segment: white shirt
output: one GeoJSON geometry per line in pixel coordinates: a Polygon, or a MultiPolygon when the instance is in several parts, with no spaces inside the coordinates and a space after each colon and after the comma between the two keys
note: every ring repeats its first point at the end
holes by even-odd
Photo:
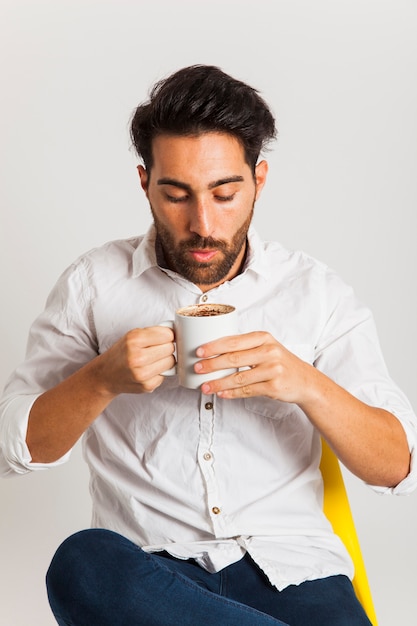
{"type": "MultiPolygon", "coordinates": [[[[335,574],[352,575],[352,564],[341,541],[335,536],[322,511],[322,484],[320,471],[320,436],[298,406],[261,397],[226,400],[179,387],[176,377],[169,377],[151,394],[124,394],[117,397],[86,431],[83,442],[85,457],[91,471],[92,525],[120,532],[148,551],[166,550],[181,558],[194,557],[207,571],[216,571],[238,560],[247,550],[277,588],[335,574]]],[[[33,464],[25,442],[28,414],[35,399],[110,346],[131,328],[155,325],[172,317],[176,308],[205,301],[232,304],[238,309],[240,332],[267,330],[290,351],[312,364],[366,403],[388,409],[402,421],[412,454],[417,442],[416,419],[406,398],[389,377],[381,355],[371,313],[355,299],[352,291],[329,269],[301,252],[289,252],[277,243],[262,243],[251,228],[248,259],[242,274],[203,295],[200,289],[175,273],[158,267],[155,249],[155,233],[152,227],[146,236],[110,243],[79,258],[61,277],[48,299],[46,308],[31,329],[26,360],[9,379],[0,407],[0,472],[9,476],[64,463],[69,454],[52,464],[33,464]]],[[[408,493],[417,485],[416,470],[394,489],[375,488],[381,492],[408,493]]]]}

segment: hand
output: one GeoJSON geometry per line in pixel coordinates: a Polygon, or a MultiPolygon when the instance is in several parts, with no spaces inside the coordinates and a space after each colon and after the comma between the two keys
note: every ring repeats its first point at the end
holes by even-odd
{"type": "Polygon", "coordinates": [[[107,351],[98,358],[98,367],[97,372],[101,385],[105,392],[115,396],[121,393],[149,393],[158,387],[164,379],[161,373],[173,367],[175,362],[174,355],[174,334],[171,328],[159,326],[131,330],[118,341],[107,351]]]}
{"type": "Polygon", "coordinates": [[[207,373],[226,368],[246,368],[231,375],[202,385],[202,391],[206,394],[216,394],[223,398],[236,398],[258,396],[264,396],[285,402],[302,403],[306,396],[311,378],[315,375],[315,368],[303,361],[290,352],[267,332],[252,332],[247,334],[223,338],[203,345],[197,351],[197,356],[204,358],[195,365],[195,371],[199,373],[207,373]]]}

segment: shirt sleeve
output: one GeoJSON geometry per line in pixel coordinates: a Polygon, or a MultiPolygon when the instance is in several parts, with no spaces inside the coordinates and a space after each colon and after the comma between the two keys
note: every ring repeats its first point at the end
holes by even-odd
{"type": "Polygon", "coordinates": [[[10,477],[20,474],[24,474],[37,469],[44,469],[60,465],[68,460],[70,456],[70,451],[60,459],[52,463],[45,464],[39,463],[32,463],[32,459],[28,448],[26,444],[26,436],[29,413],[33,403],[40,394],[19,396],[13,398],[2,407],[5,417],[0,423],[0,476],[5,477],[10,477]],[[10,415],[10,419],[6,418],[10,415]]]}
{"type": "Polygon", "coordinates": [[[70,453],[52,463],[32,463],[30,453],[26,443],[26,436],[29,414],[33,404],[38,397],[47,390],[55,386],[97,355],[97,344],[90,310],[91,304],[90,289],[84,264],[80,261],[69,268],[60,278],[48,298],[45,309],[32,326],[29,336],[25,360],[9,378],[0,402],[0,476],[11,476],[56,466],[68,460],[70,453]]]}
{"type": "Polygon", "coordinates": [[[417,419],[407,398],[390,376],[383,357],[374,321],[369,309],[357,300],[351,288],[346,285],[334,273],[330,272],[327,276],[326,298],[324,299],[322,331],[316,346],[315,366],[356,397],[371,406],[382,408],[396,416],[403,426],[407,439],[411,456],[411,467],[409,475],[394,488],[371,486],[377,493],[407,495],[417,487],[417,419]]]}

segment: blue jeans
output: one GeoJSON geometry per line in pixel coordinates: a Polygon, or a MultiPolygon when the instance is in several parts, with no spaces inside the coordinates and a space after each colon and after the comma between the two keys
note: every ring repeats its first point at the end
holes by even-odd
{"type": "Polygon", "coordinates": [[[371,626],[355,595],[350,581],[345,576],[334,576],[291,586],[280,592],[268,582],[267,578],[248,555],[217,573],[211,575],[191,560],[178,560],[165,553],[148,554],[124,537],[108,530],[90,529],[72,535],[57,550],[47,574],[47,586],[50,605],[59,626],[199,626],[305,626],[371,626]]]}

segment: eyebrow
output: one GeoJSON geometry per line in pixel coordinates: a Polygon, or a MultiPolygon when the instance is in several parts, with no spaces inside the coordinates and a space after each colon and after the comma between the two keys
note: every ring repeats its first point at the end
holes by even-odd
{"type": "MultiPolygon", "coordinates": [[[[235,182],[244,182],[244,177],[240,175],[236,175],[216,180],[208,184],[208,189],[213,189],[219,186],[235,182]]],[[[191,187],[189,184],[170,178],[166,177],[157,180],[157,185],[169,185],[174,186],[187,191],[191,191],[191,187]]]]}

